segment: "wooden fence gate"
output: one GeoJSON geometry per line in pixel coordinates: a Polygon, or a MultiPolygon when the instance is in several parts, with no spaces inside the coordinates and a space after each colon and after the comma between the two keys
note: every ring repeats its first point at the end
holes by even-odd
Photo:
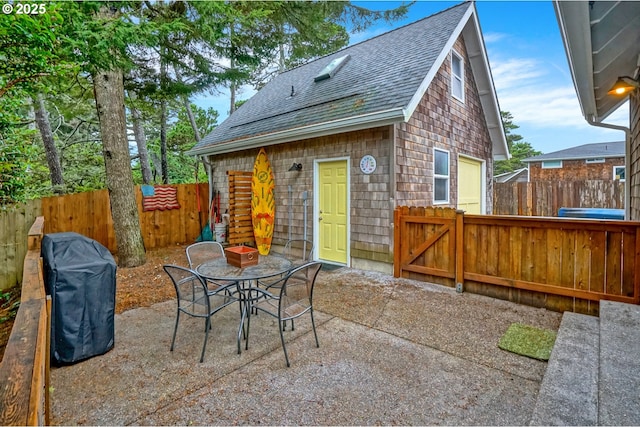
{"type": "Polygon", "coordinates": [[[395,210],[394,276],[428,281],[451,286],[461,286],[473,292],[559,311],[572,311],[597,314],[600,300],[604,299],[636,304],[640,303],[640,222],[480,215],[466,215],[453,209],[400,207],[395,210]]]}
{"type": "Polygon", "coordinates": [[[401,207],[395,210],[395,222],[396,226],[394,274],[397,277],[407,277],[414,278],[427,275],[457,280],[456,271],[457,215],[455,210],[426,207],[401,207]]]}

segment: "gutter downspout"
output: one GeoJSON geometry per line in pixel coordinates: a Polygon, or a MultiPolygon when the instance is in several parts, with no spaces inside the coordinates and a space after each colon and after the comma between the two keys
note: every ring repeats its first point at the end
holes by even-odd
{"type": "Polygon", "coordinates": [[[595,121],[592,114],[591,116],[585,117],[588,123],[593,126],[616,130],[623,131],[625,135],[625,180],[624,184],[625,196],[625,220],[630,220],[630,178],[626,178],[626,176],[630,171],[630,158],[631,152],[630,141],[631,143],[630,134],[630,128],[623,126],[599,122],[595,121]]]}
{"type": "MultiPolygon", "coordinates": [[[[203,155],[201,156],[199,156],[199,157],[206,169],[208,179],[209,189],[209,197],[208,204],[209,202],[207,209],[211,208],[211,204],[213,199],[213,182],[212,169],[212,165],[211,163],[207,161],[207,156],[203,155]]],[[[210,211],[209,213],[209,217],[211,215],[210,211]]]]}

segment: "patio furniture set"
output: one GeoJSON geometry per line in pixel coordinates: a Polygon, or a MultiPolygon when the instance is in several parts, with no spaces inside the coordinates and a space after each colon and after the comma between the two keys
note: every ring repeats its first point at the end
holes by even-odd
{"type": "Polygon", "coordinates": [[[313,313],[313,288],[322,264],[310,260],[314,244],[306,240],[291,240],[286,243],[283,252],[263,255],[241,246],[225,250],[221,244],[213,241],[199,242],[186,247],[186,254],[189,266],[163,265],[164,269],[171,279],[176,292],[177,306],[176,320],[170,350],[174,349],[179,322],[181,314],[205,319],[205,333],[200,362],[204,359],[212,317],[230,304],[238,304],[240,315],[237,337],[237,350],[241,354],[241,340],[245,339],[245,350],[248,350],[251,317],[261,312],[276,318],[287,367],[290,366],[284,334],[288,320],[293,331],[295,319],[309,312],[317,348],[319,344],[313,313]]]}

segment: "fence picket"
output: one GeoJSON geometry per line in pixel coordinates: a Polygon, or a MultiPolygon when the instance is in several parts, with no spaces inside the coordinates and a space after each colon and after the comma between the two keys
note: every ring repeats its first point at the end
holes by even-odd
{"type": "MultiPolygon", "coordinates": [[[[72,231],[80,233],[101,243],[113,253],[117,251],[108,190],[100,190],[91,192],[44,198],[40,200],[34,200],[0,212],[0,262],[5,266],[0,273],[0,290],[9,288],[22,282],[24,257],[27,251],[25,243],[29,229],[37,216],[45,216],[45,233],[72,231]]],[[[142,211],[142,196],[138,186],[136,192],[141,230],[146,249],[150,249],[193,242],[200,234],[205,223],[202,223],[198,214],[195,184],[177,184],[177,198],[181,208],[162,211],[142,211]]],[[[197,184],[201,186],[199,193],[202,216],[208,218],[208,184],[197,184]]]]}
{"type": "Polygon", "coordinates": [[[0,271],[0,290],[7,289],[22,283],[23,273],[23,264],[25,256],[27,252],[26,237],[30,227],[38,215],[40,215],[41,205],[40,200],[33,200],[15,206],[7,210],[0,211],[0,264],[4,266],[0,271]]]}
{"type": "Polygon", "coordinates": [[[394,214],[397,226],[395,234],[397,251],[394,258],[396,276],[429,281],[452,286],[463,278],[465,288],[478,293],[560,311],[570,310],[594,314],[602,298],[631,303],[640,303],[638,259],[640,255],[636,240],[640,234],[640,222],[475,215],[462,215],[462,219],[448,220],[456,211],[446,212],[430,208],[423,209],[399,207],[394,214]],[[431,252],[439,255],[423,260],[419,254],[431,252]],[[460,245],[463,249],[455,251],[452,245],[460,245]],[[451,227],[451,231],[443,232],[445,225],[451,227]],[[465,262],[457,262],[460,253],[465,262]]]}
{"type": "Polygon", "coordinates": [[[605,208],[620,209],[624,208],[624,184],[619,181],[589,180],[587,181],[564,181],[554,182],[550,181],[509,183],[494,183],[493,214],[498,215],[545,216],[553,217],[558,215],[558,211],[562,207],[589,208],[605,208]]]}

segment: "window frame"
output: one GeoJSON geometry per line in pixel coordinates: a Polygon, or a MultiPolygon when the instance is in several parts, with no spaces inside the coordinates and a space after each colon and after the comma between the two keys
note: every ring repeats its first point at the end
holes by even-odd
{"type": "Polygon", "coordinates": [[[613,180],[616,181],[625,182],[626,180],[626,166],[624,165],[615,165],[617,166],[613,166],[613,180]],[[620,179],[615,177],[617,177],[616,171],[617,169],[621,169],[624,170],[625,174],[625,178],[620,179]]]}
{"type": "Polygon", "coordinates": [[[456,99],[463,103],[466,101],[464,96],[465,92],[464,71],[464,58],[452,48],[451,53],[451,96],[456,99]],[[455,72],[454,63],[454,59],[459,61],[460,67],[460,77],[455,72]],[[456,95],[454,88],[458,88],[458,84],[460,89],[460,96],[456,95]]]}
{"type": "Polygon", "coordinates": [[[541,169],[559,169],[563,167],[563,161],[561,160],[551,160],[547,161],[542,161],[541,164],[541,169]]]}
{"type": "Polygon", "coordinates": [[[432,197],[434,205],[439,204],[450,204],[450,193],[451,171],[451,156],[450,151],[434,147],[433,150],[433,192],[432,197]],[[436,152],[445,153],[447,160],[447,175],[437,173],[436,164],[436,152]],[[436,197],[436,182],[440,181],[444,181],[446,185],[446,195],[445,199],[437,200],[436,197]]]}
{"type": "Polygon", "coordinates": [[[585,159],[585,163],[588,164],[598,164],[605,163],[605,159],[603,158],[593,158],[589,159],[585,159]]]}

